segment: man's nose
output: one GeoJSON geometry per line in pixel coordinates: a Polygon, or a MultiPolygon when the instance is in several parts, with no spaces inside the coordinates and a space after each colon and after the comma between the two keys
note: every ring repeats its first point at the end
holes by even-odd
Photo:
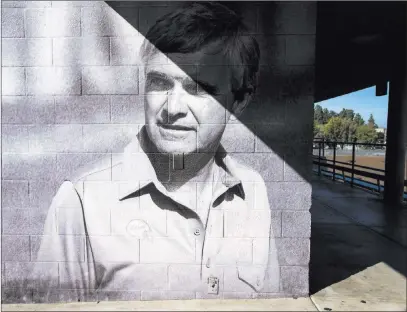
{"type": "Polygon", "coordinates": [[[188,93],[184,90],[183,90],[182,86],[175,86],[168,95],[168,112],[169,116],[175,117],[176,116],[183,116],[187,115],[188,111],[188,93]]]}

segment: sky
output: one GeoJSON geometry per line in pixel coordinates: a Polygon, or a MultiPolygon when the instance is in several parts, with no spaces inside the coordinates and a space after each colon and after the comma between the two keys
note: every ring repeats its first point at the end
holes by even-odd
{"type": "Polygon", "coordinates": [[[343,109],[341,108],[349,109],[353,109],[355,113],[359,113],[365,121],[366,123],[369,118],[371,112],[372,113],[376,123],[380,127],[388,128],[387,126],[388,95],[382,96],[375,96],[375,87],[370,87],[362,90],[327,100],[315,103],[315,105],[319,104],[323,108],[327,108],[328,110],[332,110],[338,113],[343,109]]]}

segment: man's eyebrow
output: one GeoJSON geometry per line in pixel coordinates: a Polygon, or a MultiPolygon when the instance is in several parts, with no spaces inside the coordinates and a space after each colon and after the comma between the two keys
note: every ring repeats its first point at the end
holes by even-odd
{"type": "Polygon", "coordinates": [[[211,92],[217,93],[218,92],[218,88],[214,85],[204,81],[198,80],[196,80],[196,83],[205,89],[206,89],[211,92]]]}
{"type": "Polygon", "coordinates": [[[147,73],[147,76],[154,76],[163,78],[167,79],[171,78],[169,76],[161,72],[155,71],[151,71],[147,73]]]}

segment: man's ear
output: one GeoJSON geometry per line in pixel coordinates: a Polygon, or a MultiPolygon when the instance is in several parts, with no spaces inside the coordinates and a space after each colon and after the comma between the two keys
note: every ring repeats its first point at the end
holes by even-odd
{"type": "Polygon", "coordinates": [[[252,92],[250,88],[248,91],[247,91],[243,94],[239,96],[235,96],[234,102],[232,106],[232,114],[231,118],[235,119],[234,120],[240,116],[246,108],[250,102],[252,98],[252,92]]]}

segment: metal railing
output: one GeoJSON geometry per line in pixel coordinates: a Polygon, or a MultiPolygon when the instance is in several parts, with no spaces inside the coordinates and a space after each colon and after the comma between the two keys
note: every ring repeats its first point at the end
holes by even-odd
{"type": "MultiPolygon", "coordinates": [[[[385,149],[387,144],[357,143],[356,139],[352,142],[328,141],[322,140],[314,140],[314,145],[313,149],[319,150],[316,156],[313,152],[313,164],[317,166],[317,171],[318,175],[324,174],[323,175],[331,177],[333,181],[338,180],[348,183],[352,186],[356,186],[380,193],[384,191],[385,171],[386,170],[377,168],[366,166],[356,164],[356,149],[361,146],[368,150],[370,148],[385,149]],[[337,148],[339,145],[351,147],[351,160],[348,162],[339,161],[337,158],[337,148]],[[332,159],[326,157],[326,147],[329,147],[329,151],[332,151],[332,159]],[[355,176],[358,176],[362,178],[356,178],[355,176]]],[[[405,191],[403,199],[407,200],[407,194],[405,191]]],[[[407,180],[404,181],[405,190],[407,186],[407,180]]]]}

